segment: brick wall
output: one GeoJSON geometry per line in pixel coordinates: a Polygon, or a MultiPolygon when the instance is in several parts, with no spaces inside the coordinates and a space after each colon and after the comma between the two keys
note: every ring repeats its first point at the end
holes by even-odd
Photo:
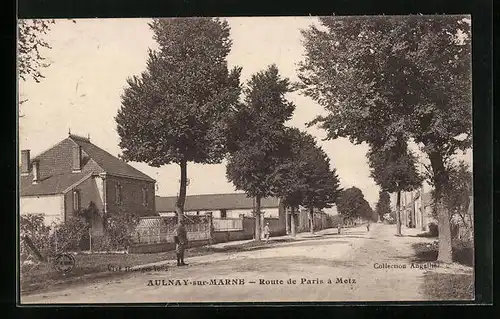
{"type": "Polygon", "coordinates": [[[149,182],[126,178],[111,176],[106,176],[106,186],[107,208],[108,212],[113,213],[111,212],[125,211],[137,214],[142,216],[155,215],[155,193],[154,182],[149,182]],[[143,205],[142,190],[145,187],[147,191],[147,205],[143,205]],[[121,186],[121,202],[117,201],[116,186],[121,186]]]}

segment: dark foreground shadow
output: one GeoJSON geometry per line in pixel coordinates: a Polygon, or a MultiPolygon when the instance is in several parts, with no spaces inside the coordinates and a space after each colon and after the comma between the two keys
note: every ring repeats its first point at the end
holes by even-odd
{"type": "MultiPolygon", "coordinates": [[[[432,262],[437,260],[438,254],[438,249],[437,245],[432,244],[428,243],[416,243],[411,245],[415,252],[415,256],[412,262],[432,262]]],[[[474,249],[471,247],[453,247],[452,257],[453,261],[465,266],[473,267],[474,263],[474,249]]]]}

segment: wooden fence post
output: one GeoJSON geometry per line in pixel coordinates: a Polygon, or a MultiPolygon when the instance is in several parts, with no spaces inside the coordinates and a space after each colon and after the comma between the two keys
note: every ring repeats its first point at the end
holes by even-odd
{"type": "Polygon", "coordinates": [[[46,262],[46,259],[40,252],[33,243],[31,239],[26,235],[23,238],[23,239],[28,246],[33,252],[38,259],[43,262],[46,262]]]}

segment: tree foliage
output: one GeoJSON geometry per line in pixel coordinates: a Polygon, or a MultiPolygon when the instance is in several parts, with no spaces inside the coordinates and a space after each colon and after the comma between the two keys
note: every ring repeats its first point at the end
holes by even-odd
{"type": "Polygon", "coordinates": [[[280,77],[278,68],[271,64],[268,68],[253,75],[244,90],[245,96],[244,103],[240,104],[237,113],[233,114],[229,131],[230,140],[229,147],[230,153],[227,164],[226,173],[228,180],[233,183],[236,189],[245,191],[247,195],[256,199],[256,239],[260,241],[260,200],[265,197],[272,196],[276,193],[276,186],[279,179],[277,168],[281,163],[283,158],[291,155],[291,149],[286,137],[285,122],[290,119],[295,108],[294,104],[286,99],[285,95],[292,90],[288,79],[280,77]]]}
{"type": "Polygon", "coordinates": [[[352,187],[342,191],[337,202],[337,209],[340,215],[345,219],[354,219],[359,217],[362,218],[370,219],[373,217],[372,210],[369,204],[364,197],[364,195],[360,189],[356,187],[352,187]]]}
{"type": "Polygon", "coordinates": [[[228,22],[210,18],[193,18],[191,19],[155,19],[149,24],[160,47],[157,51],[150,50],[146,70],[139,76],[133,76],[127,80],[127,86],[122,96],[122,105],[116,117],[117,127],[124,160],[144,162],[154,167],[172,163],[178,164],[181,169],[180,189],[176,210],[182,220],[186,192],[187,162],[211,164],[220,163],[226,154],[228,121],[239,99],[240,89],[239,79],[241,68],[229,70],[226,59],[231,46],[228,22]]]}
{"type": "Polygon", "coordinates": [[[153,167],[185,161],[200,163],[219,163],[225,154],[225,119],[236,103],[240,92],[239,83],[240,67],[228,72],[226,58],[230,50],[229,28],[226,21],[222,22],[216,19],[198,18],[194,19],[154,19],[150,26],[159,45],[159,51],[150,50],[146,70],[139,76],[134,76],[126,81],[128,85],[122,96],[122,106],[116,117],[124,158],[128,160],[146,162],[153,167]]]}
{"type": "MultiPolygon", "coordinates": [[[[314,208],[321,209],[331,207],[336,200],[340,192],[339,179],[334,168],[330,168],[330,160],[324,151],[316,143],[315,139],[310,135],[295,128],[289,128],[286,132],[286,138],[291,148],[290,156],[284,158],[282,163],[278,165],[276,175],[275,194],[282,199],[286,206],[295,208],[301,205],[309,209],[311,222],[313,219],[314,208]]],[[[310,222],[310,231],[314,233],[314,223],[310,222]]]]}
{"type": "Polygon", "coordinates": [[[42,54],[42,50],[51,48],[47,41],[45,40],[45,36],[50,29],[50,25],[54,23],[54,20],[32,19],[18,19],[18,53],[17,57],[18,61],[18,70],[20,79],[26,81],[30,76],[35,82],[39,83],[44,77],[41,72],[41,69],[49,66],[42,54]]]}
{"type": "Polygon", "coordinates": [[[284,123],[291,118],[296,105],[285,99],[285,94],[291,91],[289,80],[280,76],[276,65],[271,65],[265,70],[254,74],[248,82],[244,91],[245,95],[245,102],[241,104],[231,128],[231,150],[227,166],[227,176],[237,189],[245,191],[249,196],[262,198],[274,195],[276,182],[278,178],[276,170],[283,158],[290,155],[290,146],[285,137],[285,128],[284,123]]]}
{"type": "MultiPolygon", "coordinates": [[[[473,193],[473,177],[470,165],[463,161],[454,162],[450,161],[447,166],[450,178],[449,183],[449,188],[443,193],[444,201],[450,212],[450,219],[454,213],[462,216],[467,215],[471,197],[473,193]]],[[[435,197],[434,190],[431,192],[433,197],[435,197]]]]}
{"type": "Polygon", "coordinates": [[[408,149],[407,143],[398,139],[394,145],[388,151],[377,145],[373,145],[367,155],[369,161],[369,165],[371,169],[371,176],[382,189],[397,194],[396,209],[396,213],[397,235],[401,235],[400,197],[402,191],[411,191],[420,186],[423,180],[422,176],[417,172],[416,165],[417,159],[408,149]]]}
{"type": "Polygon", "coordinates": [[[384,219],[384,215],[389,214],[389,217],[391,213],[390,200],[390,196],[388,192],[383,190],[380,190],[379,195],[379,199],[376,205],[376,210],[375,210],[377,214],[380,218],[380,220],[384,219]]]}
{"type": "Polygon", "coordinates": [[[399,147],[394,147],[389,150],[385,150],[382,148],[371,147],[367,155],[370,168],[370,175],[382,189],[390,193],[405,191],[411,191],[421,186],[423,178],[419,173],[416,167],[417,162],[417,158],[407,149],[406,145],[399,147]]]}
{"type": "MultiPolygon", "coordinates": [[[[441,203],[443,190],[447,188],[448,173],[442,163],[456,152],[471,147],[471,48],[470,25],[464,17],[454,16],[411,16],[407,17],[347,17],[343,18],[331,17],[319,18],[323,28],[312,26],[303,32],[306,56],[299,69],[304,92],[328,110],[328,115],[318,117],[312,124],[319,123],[328,133],[328,138],[347,137],[354,143],[366,142],[371,145],[379,145],[385,150],[389,150],[400,141],[414,140],[430,158],[436,189],[437,202],[441,203]]],[[[446,209],[440,203],[439,210],[444,219],[440,222],[439,261],[451,262],[451,243],[446,209]]]]}
{"type": "Polygon", "coordinates": [[[287,129],[287,137],[291,146],[291,156],[284,159],[277,169],[278,178],[276,188],[276,192],[280,198],[283,198],[284,202],[287,206],[297,206],[301,205],[310,208],[329,208],[336,200],[340,192],[339,180],[335,168],[330,168],[330,160],[322,148],[317,145],[315,140],[311,135],[294,128],[287,129]]]}

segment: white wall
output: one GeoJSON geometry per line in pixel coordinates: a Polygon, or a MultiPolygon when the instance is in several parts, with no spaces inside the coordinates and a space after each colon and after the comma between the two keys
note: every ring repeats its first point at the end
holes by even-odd
{"type": "MultiPolygon", "coordinates": [[[[252,209],[239,209],[229,210],[228,208],[226,215],[227,218],[238,218],[242,214],[248,217],[252,217],[252,209]]],[[[274,217],[279,218],[279,208],[264,208],[260,210],[264,213],[264,217],[274,217]]],[[[198,215],[204,215],[208,212],[212,212],[212,216],[215,218],[221,218],[220,210],[200,210],[198,215]]],[[[175,216],[175,212],[168,212],[166,213],[160,213],[160,216],[175,216]]],[[[188,215],[195,215],[198,213],[195,211],[186,211],[185,214],[188,215]]]]}
{"type": "Polygon", "coordinates": [[[46,225],[51,225],[52,222],[60,223],[64,221],[64,195],[46,195],[44,196],[24,196],[20,198],[20,212],[22,215],[29,214],[43,214],[45,217],[44,221],[46,225]]]}

